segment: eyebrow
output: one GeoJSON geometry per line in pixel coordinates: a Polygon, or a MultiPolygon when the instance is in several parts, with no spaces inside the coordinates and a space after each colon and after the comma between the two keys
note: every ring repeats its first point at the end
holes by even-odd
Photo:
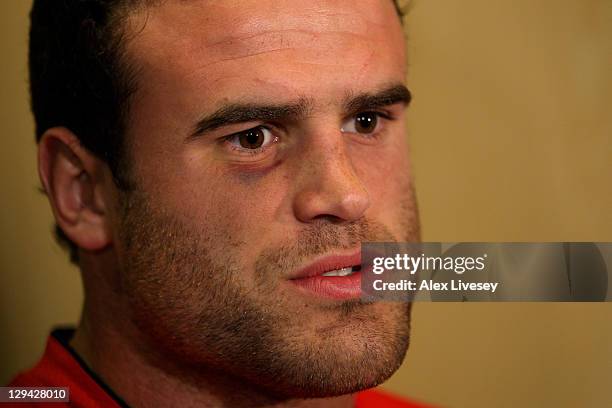
{"type": "MultiPolygon", "coordinates": [[[[285,104],[232,103],[222,107],[213,113],[205,116],[197,122],[192,133],[187,140],[195,139],[205,133],[228,125],[254,121],[265,121],[269,122],[294,120],[306,116],[312,109],[313,102],[306,98],[300,98],[299,100],[285,104]]],[[[343,105],[346,113],[353,114],[366,110],[371,110],[398,103],[409,104],[411,99],[411,93],[404,84],[397,84],[373,93],[349,94],[345,99],[343,105]]]]}
{"type": "Polygon", "coordinates": [[[308,112],[311,106],[311,102],[305,98],[300,98],[297,102],[279,105],[272,105],[249,103],[235,103],[224,106],[213,113],[204,117],[198,121],[192,134],[189,139],[195,138],[209,131],[228,125],[258,120],[261,121],[277,121],[286,120],[303,116],[308,112]]]}
{"type": "Polygon", "coordinates": [[[396,84],[374,93],[364,93],[356,95],[349,94],[345,100],[344,104],[344,108],[347,113],[354,114],[363,111],[371,110],[400,103],[402,103],[406,106],[410,104],[412,97],[411,93],[405,85],[401,84],[396,84]]]}

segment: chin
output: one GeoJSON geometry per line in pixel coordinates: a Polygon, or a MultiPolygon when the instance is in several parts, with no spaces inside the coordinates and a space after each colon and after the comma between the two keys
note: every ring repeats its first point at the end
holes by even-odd
{"type": "MultiPolygon", "coordinates": [[[[321,398],[338,396],[362,391],[379,385],[388,379],[401,366],[409,345],[409,314],[403,314],[403,319],[386,319],[375,316],[355,316],[348,318],[345,325],[337,326],[304,338],[299,343],[297,338],[293,338],[290,343],[279,348],[275,359],[269,362],[265,370],[255,370],[260,372],[252,376],[250,380],[264,387],[270,393],[280,398],[321,398]]],[[[390,308],[397,311],[401,308],[390,308]]]]}

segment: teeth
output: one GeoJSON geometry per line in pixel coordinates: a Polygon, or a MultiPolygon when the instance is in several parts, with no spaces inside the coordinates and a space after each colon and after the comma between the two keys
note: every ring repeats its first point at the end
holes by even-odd
{"type": "Polygon", "coordinates": [[[346,267],[348,268],[344,268],[336,270],[329,271],[325,273],[324,273],[320,276],[329,276],[327,277],[334,276],[348,276],[352,274],[354,272],[352,267],[346,267]]]}

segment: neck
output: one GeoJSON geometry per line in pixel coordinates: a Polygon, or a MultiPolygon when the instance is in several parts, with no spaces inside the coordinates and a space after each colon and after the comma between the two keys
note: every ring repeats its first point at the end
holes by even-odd
{"type": "Polygon", "coordinates": [[[90,368],[118,395],[129,405],[134,407],[147,406],[254,407],[350,407],[354,404],[352,395],[322,399],[288,399],[275,397],[241,379],[213,369],[198,367],[197,371],[168,359],[149,346],[137,329],[126,316],[124,302],[108,301],[117,297],[116,291],[102,283],[106,280],[92,269],[83,273],[86,297],[81,321],[70,344],[90,368]],[[96,287],[88,288],[87,281],[93,278],[96,287]]]}

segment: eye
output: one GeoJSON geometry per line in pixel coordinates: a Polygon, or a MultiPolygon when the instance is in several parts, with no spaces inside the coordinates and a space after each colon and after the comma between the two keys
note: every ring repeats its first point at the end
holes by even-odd
{"type": "Polygon", "coordinates": [[[273,136],[270,130],[262,126],[258,126],[229,136],[226,139],[234,149],[247,152],[257,152],[264,149],[269,145],[277,141],[277,138],[273,136]]]}
{"type": "Polygon", "coordinates": [[[355,133],[364,134],[371,134],[376,132],[380,126],[380,118],[381,114],[377,112],[370,111],[366,112],[361,112],[351,117],[342,125],[341,130],[343,132],[355,133]]]}

